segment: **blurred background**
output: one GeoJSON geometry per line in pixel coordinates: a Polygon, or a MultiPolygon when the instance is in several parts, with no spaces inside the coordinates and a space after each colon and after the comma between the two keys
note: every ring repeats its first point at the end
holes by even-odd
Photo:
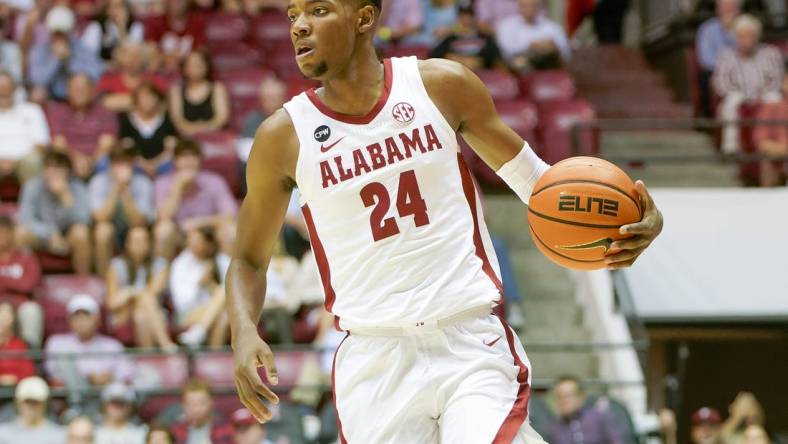
{"type": "MultiPolygon", "coordinates": [[[[276,349],[281,401],[270,424],[258,426],[236,398],[223,284],[233,242],[235,214],[245,193],[244,167],[258,124],[291,97],[317,84],[302,77],[294,61],[284,0],[0,0],[0,443],[332,443],[338,441],[330,380],[333,352],[342,336],[322,307],[323,291],[295,196],[268,277],[268,295],[259,333],[276,349]]],[[[549,163],[584,153],[609,159],[647,183],[667,220],[663,234],[632,270],[574,273],[550,264],[535,248],[525,230],[523,205],[463,142],[463,153],[484,193],[488,223],[502,267],[507,317],[525,342],[534,374],[529,410],[533,425],[550,443],[606,443],[757,444],[788,443],[788,296],[785,289],[788,255],[788,193],[785,188],[788,147],[788,90],[783,63],[788,52],[788,18],[785,0],[388,0],[376,41],[381,57],[447,57],[469,66],[487,85],[503,118],[549,163]]]]}

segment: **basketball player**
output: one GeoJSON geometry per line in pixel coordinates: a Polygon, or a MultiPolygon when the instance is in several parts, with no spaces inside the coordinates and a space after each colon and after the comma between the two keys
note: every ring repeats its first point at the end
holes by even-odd
{"type": "MultiPolygon", "coordinates": [[[[322,81],[322,88],[300,94],[267,119],[258,130],[248,165],[248,194],[239,215],[236,253],[227,277],[236,384],[243,403],[261,423],[272,417],[263,400],[278,403],[278,397],[261,381],[256,368],[264,367],[270,385],[279,383],[273,355],[257,333],[266,287],[265,274],[294,187],[298,186],[303,211],[324,288],[326,308],[335,316],[336,328],[348,332],[335,354],[332,378],[342,443],[362,444],[479,443],[543,442],[527,425],[527,408],[531,379],[528,360],[515,333],[491,309],[502,300],[500,276],[471,175],[460,156],[455,134],[459,133],[526,203],[535,182],[548,167],[521,138],[501,122],[486,88],[473,73],[453,61],[401,58],[379,61],[372,44],[380,14],[380,0],[292,0],[288,8],[296,60],[303,74],[322,81]]],[[[613,246],[621,252],[608,257],[610,269],[630,266],[661,230],[662,219],[642,183],[637,184],[646,214],[641,222],[622,229],[635,236],[613,246]]]]}

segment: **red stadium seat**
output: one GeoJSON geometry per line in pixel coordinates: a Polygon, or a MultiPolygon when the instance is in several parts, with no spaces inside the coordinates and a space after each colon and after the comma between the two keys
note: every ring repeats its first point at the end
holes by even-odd
{"type": "Polygon", "coordinates": [[[539,121],[537,108],[533,103],[523,100],[510,100],[506,101],[496,101],[496,108],[502,120],[505,124],[513,129],[523,138],[533,145],[537,144],[536,130],[539,121]]]}
{"type": "Polygon", "coordinates": [[[39,260],[43,273],[48,275],[55,274],[67,274],[73,272],[72,264],[70,256],[64,256],[58,255],[44,251],[36,251],[35,253],[39,260]]]}
{"type": "Polygon", "coordinates": [[[0,181],[0,201],[6,201],[15,202],[18,200],[21,189],[20,185],[15,176],[10,176],[1,180],[0,181]]]}
{"type": "Polygon", "coordinates": [[[212,47],[210,55],[212,65],[216,70],[221,72],[253,67],[263,67],[263,58],[258,50],[241,42],[226,42],[212,47]]]}
{"type": "Polygon", "coordinates": [[[240,131],[244,121],[249,112],[259,107],[260,102],[259,95],[260,84],[265,77],[274,74],[269,71],[256,67],[250,67],[243,69],[235,70],[221,73],[219,77],[226,87],[231,100],[231,125],[235,130],[240,131]]]}
{"type": "Polygon", "coordinates": [[[528,99],[536,103],[540,103],[552,101],[565,101],[570,100],[575,97],[576,89],[574,83],[570,74],[565,71],[556,70],[552,71],[537,71],[520,77],[520,85],[524,95],[528,99]]]}
{"type": "MultiPolygon", "coordinates": [[[[759,184],[760,170],[760,164],[756,161],[754,162],[739,162],[739,177],[742,182],[747,185],[756,186],[759,184]]],[[[754,126],[742,125],[740,128],[740,148],[743,153],[756,153],[758,150],[754,138],[754,126]]],[[[757,102],[749,102],[741,105],[739,111],[739,118],[744,119],[753,119],[757,118],[761,103],[757,102]]]]}
{"type": "Polygon", "coordinates": [[[486,86],[494,100],[513,100],[519,97],[520,93],[520,89],[517,78],[508,72],[497,70],[486,70],[476,73],[486,86]]]}
{"type": "Polygon", "coordinates": [[[155,395],[145,399],[137,410],[137,414],[142,421],[147,423],[153,421],[164,411],[169,407],[180,403],[182,395],[176,394],[170,395],[155,395]]]}
{"type": "Polygon", "coordinates": [[[320,86],[319,82],[313,80],[302,78],[290,78],[287,83],[287,97],[291,98],[311,88],[316,88],[320,86]]]}
{"type": "Polygon", "coordinates": [[[295,54],[291,45],[288,41],[287,43],[276,45],[269,48],[266,52],[266,65],[277,74],[278,78],[287,80],[295,78],[303,78],[303,74],[301,73],[295,60],[295,54]]]}
{"type": "Polygon", "coordinates": [[[137,378],[144,389],[178,389],[189,379],[189,368],[186,356],[182,354],[173,354],[171,355],[139,355],[134,357],[137,374],[137,378]]]}
{"type": "Polygon", "coordinates": [[[415,56],[419,59],[423,60],[428,58],[431,52],[431,48],[427,46],[413,45],[390,45],[385,51],[386,57],[402,57],[415,56]]]}
{"type": "Polygon", "coordinates": [[[39,302],[44,310],[45,316],[45,335],[49,336],[55,333],[62,333],[69,331],[66,307],[71,298],[78,294],[85,294],[93,297],[102,307],[104,302],[106,288],[103,280],[95,276],[57,275],[45,276],[41,286],[36,290],[35,297],[39,302]]]}
{"type": "Polygon", "coordinates": [[[217,12],[208,15],[205,31],[208,42],[212,44],[219,42],[239,42],[245,39],[247,35],[249,27],[246,18],[242,15],[237,13],[217,12]]]}
{"type": "Polygon", "coordinates": [[[232,192],[237,196],[240,196],[241,187],[240,164],[235,148],[235,144],[237,137],[234,132],[225,131],[219,132],[204,133],[195,135],[195,139],[201,144],[204,158],[203,163],[203,167],[220,175],[225,179],[232,192]]]}
{"type": "MultiPolygon", "coordinates": [[[[542,145],[537,151],[546,162],[552,164],[573,155],[571,147],[572,142],[570,130],[575,123],[593,121],[596,117],[593,107],[586,100],[570,100],[572,101],[550,102],[541,107],[540,124],[542,145]]],[[[583,131],[581,135],[581,154],[593,154],[597,152],[597,133],[592,131],[583,131]]]]}
{"type": "Polygon", "coordinates": [[[17,216],[18,204],[11,202],[0,202],[0,215],[4,216],[8,216],[16,220],[17,216]]]}
{"type": "MultiPolygon", "coordinates": [[[[205,352],[196,356],[195,376],[207,380],[213,388],[234,388],[233,371],[234,366],[232,354],[228,352],[205,352]]],[[[279,378],[279,386],[285,388],[294,386],[306,362],[311,359],[318,359],[317,353],[309,351],[282,351],[276,353],[276,361],[279,378]]],[[[261,367],[260,372],[264,379],[264,371],[261,367]]]]}
{"type": "Polygon", "coordinates": [[[290,36],[290,23],[286,13],[278,12],[265,12],[252,19],[249,28],[249,36],[251,41],[257,46],[261,48],[269,48],[285,42],[289,46],[291,41],[290,36]]]}

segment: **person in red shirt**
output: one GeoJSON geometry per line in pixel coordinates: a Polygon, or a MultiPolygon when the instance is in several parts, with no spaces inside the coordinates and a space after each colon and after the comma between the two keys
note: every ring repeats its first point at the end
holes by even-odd
{"type": "Polygon", "coordinates": [[[187,381],[182,390],[182,402],[183,414],[181,418],[171,425],[171,431],[175,438],[176,444],[186,444],[192,442],[197,442],[197,436],[205,436],[208,442],[215,444],[229,444],[234,443],[234,430],[231,424],[215,414],[214,401],[208,383],[199,379],[192,379],[187,381]]]}
{"type": "Polygon", "coordinates": [[[164,15],[152,19],[146,24],[145,35],[145,40],[149,42],[155,42],[164,56],[165,69],[176,70],[181,62],[192,50],[201,48],[206,42],[205,26],[206,22],[206,16],[193,10],[191,0],[169,0],[166,4],[166,11],[164,15]]]}
{"type": "Polygon", "coordinates": [[[5,387],[14,386],[21,380],[35,374],[35,368],[32,359],[21,355],[28,350],[27,344],[15,334],[15,325],[16,321],[14,308],[10,301],[0,302],[0,385],[5,387]],[[4,353],[9,353],[9,356],[5,356],[4,353]]]}
{"type": "Polygon", "coordinates": [[[145,56],[145,49],[142,43],[127,40],[120,43],[115,52],[115,60],[117,69],[105,72],[99,81],[97,87],[97,92],[101,96],[104,107],[116,113],[129,112],[133,106],[133,91],[144,82],[150,82],[164,92],[168,87],[167,79],[155,73],[148,71],[145,56]]]}
{"type": "Polygon", "coordinates": [[[68,81],[68,103],[51,102],[47,108],[47,115],[52,136],[52,143],[54,148],[67,152],[71,158],[74,174],[84,180],[88,179],[92,174],[96,165],[107,155],[117,140],[118,128],[117,116],[102,106],[96,98],[93,81],[85,74],[75,74],[68,81]]]}
{"type": "Polygon", "coordinates": [[[42,341],[43,325],[43,314],[39,305],[31,299],[33,291],[41,282],[41,268],[35,255],[18,247],[15,241],[15,224],[11,218],[0,214],[0,301],[9,302],[17,308],[20,321],[20,334],[32,347],[39,347],[42,341]]]}

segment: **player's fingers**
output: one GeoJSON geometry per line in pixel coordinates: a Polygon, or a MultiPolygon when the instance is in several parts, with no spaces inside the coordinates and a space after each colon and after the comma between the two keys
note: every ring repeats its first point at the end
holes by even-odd
{"type": "MultiPolygon", "coordinates": [[[[278,385],[278,373],[273,355],[269,348],[260,352],[257,357],[260,364],[264,367],[266,374],[268,382],[274,386],[278,385]]],[[[256,376],[258,374],[255,372],[256,376]]],[[[259,380],[259,374],[258,377],[259,380]]]]}
{"type": "Polygon", "coordinates": [[[268,409],[256,394],[244,376],[240,376],[235,380],[240,399],[242,403],[259,422],[262,423],[270,419],[271,415],[270,411],[268,409]]]}
{"type": "Polygon", "coordinates": [[[268,400],[272,403],[277,404],[279,400],[278,396],[268,387],[263,383],[257,371],[257,367],[251,365],[246,368],[244,373],[246,381],[250,386],[252,391],[268,400]]]}
{"type": "Polygon", "coordinates": [[[650,236],[654,231],[654,224],[651,217],[646,217],[641,221],[636,223],[620,226],[620,234],[626,234],[645,235],[650,236]]]}
{"type": "Polygon", "coordinates": [[[608,266],[608,267],[612,266],[625,264],[625,263],[638,257],[644,249],[643,247],[632,250],[625,250],[605,257],[605,262],[608,266]]]}
{"type": "Polygon", "coordinates": [[[650,241],[651,240],[644,236],[635,236],[635,237],[626,239],[618,240],[611,244],[610,249],[612,251],[633,250],[645,247],[649,245],[650,241]]]}
{"type": "Polygon", "coordinates": [[[641,199],[641,202],[643,206],[644,212],[654,207],[654,203],[652,198],[643,180],[638,180],[635,184],[638,193],[641,199]]]}

